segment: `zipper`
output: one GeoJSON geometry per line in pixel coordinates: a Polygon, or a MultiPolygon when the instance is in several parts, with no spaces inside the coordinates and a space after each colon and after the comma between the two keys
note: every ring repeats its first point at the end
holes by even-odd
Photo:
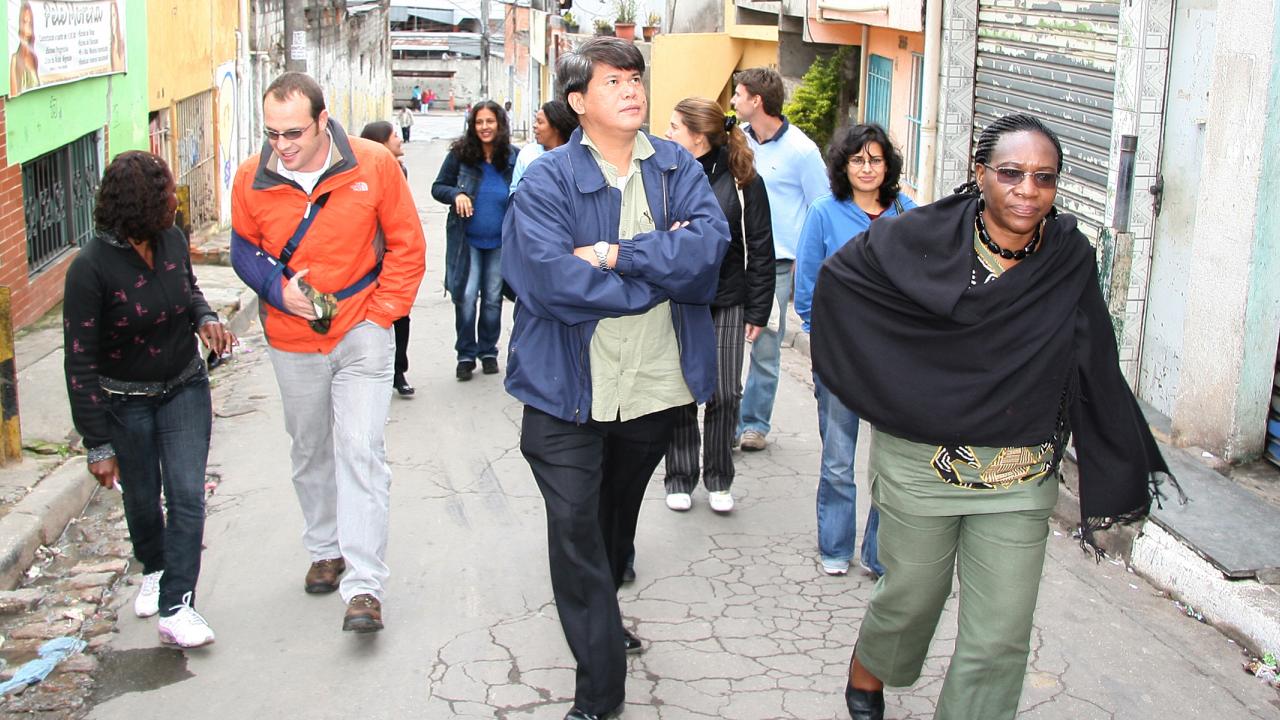
{"type": "Polygon", "coordinates": [[[578,329],[579,337],[578,357],[579,361],[579,380],[580,382],[579,393],[576,399],[574,417],[575,424],[583,424],[580,420],[581,414],[581,402],[583,395],[582,389],[589,381],[589,379],[584,371],[585,366],[584,355],[584,349],[586,346],[586,340],[583,336],[585,329],[580,325],[578,329]]]}

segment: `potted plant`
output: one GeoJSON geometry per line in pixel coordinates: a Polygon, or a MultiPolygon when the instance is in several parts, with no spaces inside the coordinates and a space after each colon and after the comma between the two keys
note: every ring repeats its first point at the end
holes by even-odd
{"type": "Polygon", "coordinates": [[[565,27],[566,32],[571,33],[577,33],[579,30],[579,22],[572,12],[565,12],[562,17],[562,21],[565,27]]]}
{"type": "Polygon", "coordinates": [[[651,12],[648,16],[647,23],[642,29],[643,37],[646,42],[652,42],[654,36],[658,32],[661,21],[661,16],[655,12],[651,12]]]}
{"type": "Polygon", "coordinates": [[[635,40],[635,29],[637,6],[637,0],[616,0],[617,12],[614,25],[614,33],[618,38],[631,41],[635,40]]]}
{"type": "Polygon", "coordinates": [[[606,36],[614,34],[614,28],[608,21],[597,17],[594,21],[594,27],[595,35],[600,36],[606,36]]]}

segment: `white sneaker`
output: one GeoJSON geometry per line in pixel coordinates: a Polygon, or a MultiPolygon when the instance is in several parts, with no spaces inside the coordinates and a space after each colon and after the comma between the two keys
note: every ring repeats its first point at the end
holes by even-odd
{"type": "Polygon", "coordinates": [[[156,615],[159,611],[159,585],[163,570],[149,574],[144,574],[135,599],[134,606],[135,615],[140,618],[146,618],[156,615]]]}
{"type": "Polygon", "coordinates": [[[184,598],[184,603],[175,607],[178,611],[172,616],[159,618],[158,629],[162,643],[176,645],[183,648],[194,648],[213,643],[216,637],[203,617],[189,606],[190,592],[184,598]]]}
{"type": "Polygon", "coordinates": [[[709,493],[709,503],[712,510],[719,513],[727,513],[733,510],[734,506],[734,501],[733,497],[729,491],[713,491],[709,493]]]}
{"type": "Polygon", "coordinates": [[[847,575],[849,568],[847,562],[843,563],[839,563],[835,561],[822,560],[822,566],[824,573],[830,576],[843,576],[847,575]]]}
{"type": "Polygon", "coordinates": [[[666,503],[669,509],[680,512],[688,511],[692,505],[691,495],[688,493],[668,493],[666,496],[666,503]]]}

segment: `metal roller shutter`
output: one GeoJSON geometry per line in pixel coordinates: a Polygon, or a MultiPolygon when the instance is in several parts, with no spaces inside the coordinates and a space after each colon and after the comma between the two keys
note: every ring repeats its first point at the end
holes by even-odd
{"type": "Polygon", "coordinates": [[[1064,175],[1060,183],[1057,205],[1079,218],[1082,231],[1094,242],[1105,221],[1120,0],[980,0],[975,80],[975,136],[995,118],[1017,112],[1027,112],[1046,122],[1059,136],[1064,149],[1064,175]]]}

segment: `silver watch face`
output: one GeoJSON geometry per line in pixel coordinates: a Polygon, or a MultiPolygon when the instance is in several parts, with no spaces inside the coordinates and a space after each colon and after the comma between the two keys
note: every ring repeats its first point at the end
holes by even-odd
{"type": "Polygon", "coordinates": [[[595,252],[599,255],[607,255],[608,251],[609,243],[601,241],[594,244],[593,248],[595,252]]]}

